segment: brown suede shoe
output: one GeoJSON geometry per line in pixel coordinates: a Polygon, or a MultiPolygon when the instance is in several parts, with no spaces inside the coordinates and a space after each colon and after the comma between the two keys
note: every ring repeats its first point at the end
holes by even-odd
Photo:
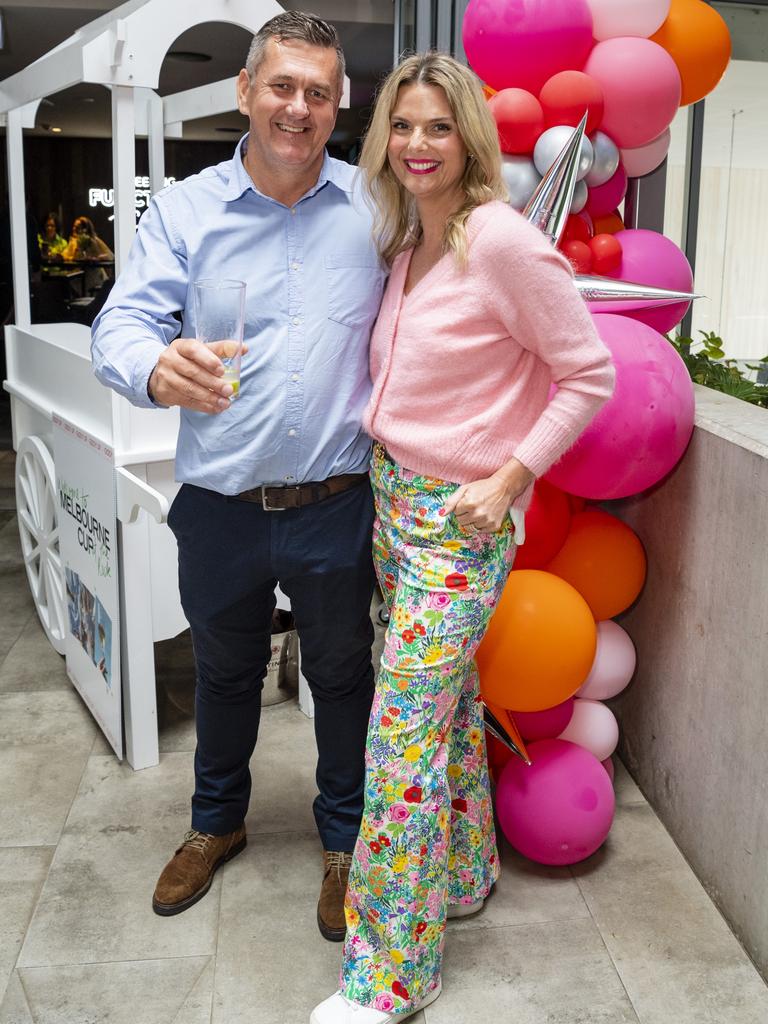
{"type": "Polygon", "coordinates": [[[241,825],[236,831],[220,836],[208,834],[193,830],[187,832],[181,845],[161,873],[152,900],[153,911],[162,916],[171,916],[182,912],[200,900],[210,888],[216,870],[243,850],[247,843],[245,826],[241,825]]]}
{"type": "Polygon", "coordinates": [[[345,940],[346,926],[344,911],[344,901],[346,893],[349,872],[353,854],[339,851],[324,851],[324,875],[317,910],[317,920],[320,932],[326,940],[338,942],[345,940]]]}

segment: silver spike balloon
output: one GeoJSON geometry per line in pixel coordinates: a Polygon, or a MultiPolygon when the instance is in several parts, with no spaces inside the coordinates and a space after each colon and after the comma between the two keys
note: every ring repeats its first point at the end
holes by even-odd
{"type": "Polygon", "coordinates": [[[531,762],[521,738],[518,743],[513,739],[508,730],[504,727],[486,704],[483,704],[484,724],[487,732],[501,742],[504,746],[530,766],[531,762]]]}
{"type": "Polygon", "coordinates": [[[524,217],[538,228],[549,238],[553,245],[557,245],[562,237],[570,210],[576,183],[587,116],[586,112],[580,123],[574,130],[566,145],[542,179],[536,190],[522,212],[524,217]]]}
{"type": "Polygon", "coordinates": [[[689,302],[701,296],[693,293],[671,290],[640,283],[631,282],[595,275],[575,274],[574,283],[581,296],[588,304],[591,312],[626,312],[667,305],[678,302],[689,302]]]}

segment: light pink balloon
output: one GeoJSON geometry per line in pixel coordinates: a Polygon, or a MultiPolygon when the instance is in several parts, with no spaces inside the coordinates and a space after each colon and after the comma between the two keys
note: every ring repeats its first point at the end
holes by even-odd
{"type": "Polygon", "coordinates": [[[593,44],[591,14],[585,0],[470,0],[463,19],[463,44],[469,63],[481,79],[496,90],[512,87],[523,88],[537,95],[546,81],[555,74],[564,70],[581,70],[593,44]]]}
{"type": "MultiPolygon", "coordinates": [[[[622,258],[619,267],[608,275],[621,280],[650,285],[677,291],[691,292],[693,288],[693,275],[690,265],[681,249],[667,237],[657,232],[645,229],[626,229],[616,233],[615,237],[622,247],[622,258]]],[[[666,333],[682,320],[691,302],[683,301],[663,306],[631,311],[623,315],[645,323],[661,333],[666,333]]]]}
{"type": "Polygon", "coordinates": [[[618,724],[614,715],[606,705],[596,700],[576,698],[574,702],[574,709],[571,721],[558,738],[577,744],[588,750],[600,761],[610,756],[617,747],[619,735],[618,724]]]}
{"type": "Polygon", "coordinates": [[[656,43],[648,39],[629,37],[619,37],[597,43],[589,56],[583,70],[598,81],[604,91],[604,113],[600,129],[610,136],[619,148],[636,148],[645,145],[658,137],[671,122],[680,104],[682,86],[678,69],[670,54],[656,43]]]}
{"type": "Polygon", "coordinates": [[[667,18],[672,0],[587,0],[593,16],[593,35],[596,40],[603,40],[620,36],[629,36],[648,37],[654,34],[667,18]]]}
{"type": "Polygon", "coordinates": [[[603,700],[611,698],[623,690],[631,680],[636,664],[636,653],[634,645],[630,637],[620,625],[612,620],[605,620],[597,623],[597,645],[595,658],[589,675],[577,694],[578,698],[585,698],[593,700],[603,700]]]}
{"type": "Polygon", "coordinates": [[[670,128],[666,128],[658,137],[644,146],[633,149],[621,149],[621,156],[622,163],[629,177],[640,177],[656,169],[665,159],[669,149],[671,138],[670,128]]]}
{"type": "Polygon", "coordinates": [[[589,188],[586,209],[593,218],[603,217],[615,210],[623,200],[626,194],[628,182],[626,171],[620,162],[615,173],[608,181],[601,185],[589,188]]]}
{"type": "Polygon", "coordinates": [[[534,712],[512,712],[512,717],[522,737],[527,741],[533,741],[556,737],[565,729],[569,722],[573,712],[574,698],[572,697],[551,708],[534,712]]]}
{"type": "Polygon", "coordinates": [[[512,758],[503,769],[497,785],[496,806],[502,830],[512,846],[529,859],[543,864],[564,865],[576,863],[591,855],[604,841],[610,829],[615,809],[615,797],[611,782],[604,767],[592,754],[577,745],[557,739],[545,739],[527,746],[532,763],[530,767],[517,758],[512,758]]]}

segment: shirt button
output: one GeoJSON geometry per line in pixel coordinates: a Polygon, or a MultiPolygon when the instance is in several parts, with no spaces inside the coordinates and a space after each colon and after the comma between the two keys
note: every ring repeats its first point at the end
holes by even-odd
{"type": "Polygon", "coordinates": [[[291,215],[295,215],[296,213],[296,209],[297,208],[293,207],[290,212],[291,212],[291,215]]]}
{"type": "Polygon", "coordinates": [[[300,318],[296,317],[292,320],[293,325],[296,326],[300,325],[301,321],[300,318]]]}
{"type": "Polygon", "coordinates": [[[298,271],[299,269],[299,264],[294,262],[291,266],[292,271],[298,271]]]}
{"type": "Polygon", "coordinates": [[[284,478],[286,482],[289,482],[294,479],[294,477],[290,475],[288,475],[284,478]]]}
{"type": "Polygon", "coordinates": [[[288,436],[292,437],[296,435],[296,430],[292,428],[288,430],[288,436]]]}
{"type": "Polygon", "coordinates": [[[300,380],[300,374],[294,372],[291,376],[291,380],[295,382],[296,381],[300,380]]]}

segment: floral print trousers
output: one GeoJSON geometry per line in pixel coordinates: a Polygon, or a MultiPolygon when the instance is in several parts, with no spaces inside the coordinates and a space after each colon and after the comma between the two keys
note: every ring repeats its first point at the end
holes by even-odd
{"type": "Polygon", "coordinates": [[[473,903],[485,897],[499,874],[477,671],[473,659],[510,570],[515,550],[512,525],[507,519],[498,533],[465,534],[453,515],[445,516],[441,507],[458,485],[413,474],[391,461],[380,444],[374,447],[372,477],[377,513],[374,529],[374,555],[379,582],[391,613],[370,720],[366,755],[365,806],[350,873],[346,902],[347,933],[341,975],[342,992],[357,1003],[395,1014],[413,1009],[439,981],[448,903],[473,903]]]}

